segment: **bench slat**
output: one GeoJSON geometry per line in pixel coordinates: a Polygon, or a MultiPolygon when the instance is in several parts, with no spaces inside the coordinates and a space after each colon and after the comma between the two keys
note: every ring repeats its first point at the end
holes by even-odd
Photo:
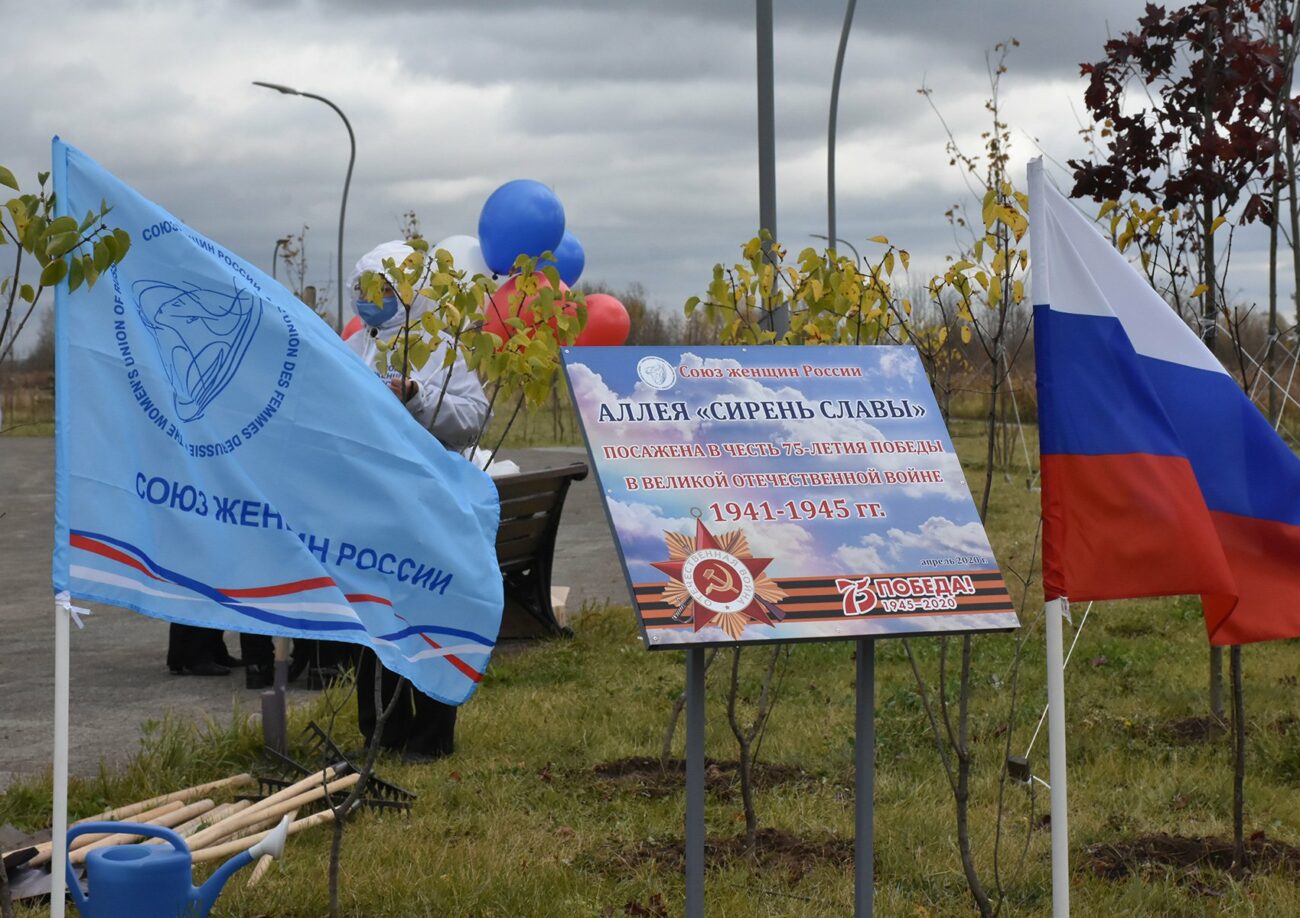
{"type": "Polygon", "coordinates": [[[501,511],[500,516],[503,523],[510,520],[525,518],[537,513],[546,513],[553,508],[555,501],[555,492],[509,499],[501,501],[501,511]]]}
{"type": "Polygon", "coordinates": [[[554,493],[559,490],[562,479],[580,480],[586,477],[588,470],[585,463],[574,463],[570,465],[533,472],[527,472],[495,479],[500,499],[504,500],[541,493],[554,493]]]}
{"type": "Polygon", "coordinates": [[[526,538],[535,539],[548,529],[552,520],[551,514],[545,514],[515,520],[503,521],[498,528],[497,539],[498,548],[504,543],[526,538]]]}
{"type": "Polygon", "coordinates": [[[499,567],[503,567],[512,562],[529,560],[534,559],[540,542],[540,535],[526,538],[497,543],[497,554],[499,567]]]}

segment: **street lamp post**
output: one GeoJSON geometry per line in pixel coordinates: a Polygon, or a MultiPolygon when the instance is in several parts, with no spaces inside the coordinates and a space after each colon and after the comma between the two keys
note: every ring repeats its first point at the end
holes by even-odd
{"type": "MultiPolygon", "coordinates": [[[[861,257],[855,246],[848,240],[842,237],[836,237],[835,242],[842,243],[846,246],[853,252],[855,260],[860,268],[861,264],[861,257]]],[[[809,234],[814,238],[828,241],[828,248],[834,248],[834,245],[829,242],[830,237],[824,234],[809,234]]]]}
{"type": "MultiPolygon", "coordinates": [[[[773,0],[756,0],[756,39],[759,185],[760,230],[768,230],[773,242],[777,241],[776,184],[774,97],[773,31],[773,0]]],[[[781,336],[788,330],[789,318],[787,308],[781,307],[771,312],[771,330],[781,336]]]]}
{"type": "Polygon", "coordinates": [[[280,248],[290,242],[289,238],[285,237],[277,240],[275,246],[273,253],[272,270],[272,278],[276,279],[278,259],[280,248]]]}
{"type": "Polygon", "coordinates": [[[849,0],[841,33],[833,75],[828,124],[828,162],[827,166],[828,206],[828,221],[827,238],[832,248],[838,239],[836,221],[835,159],[836,145],[837,117],[840,85],[844,59],[856,4],[856,0],[849,0]]]}
{"type": "Polygon", "coordinates": [[[348,192],[355,159],[356,146],[354,133],[348,120],[342,111],[334,103],[320,95],[300,91],[280,84],[258,81],[253,81],[253,85],[261,86],[288,95],[295,95],[317,100],[329,106],[342,120],[347,130],[350,144],[350,157],[343,191],[338,230],[337,273],[337,330],[343,330],[343,253],[344,227],[348,192]]]}

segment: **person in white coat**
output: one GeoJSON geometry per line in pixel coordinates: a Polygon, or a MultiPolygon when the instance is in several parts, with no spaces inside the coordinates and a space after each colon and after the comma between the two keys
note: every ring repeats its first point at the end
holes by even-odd
{"type": "MultiPolygon", "coordinates": [[[[445,348],[452,346],[446,335],[421,370],[410,368],[407,393],[400,392],[400,373],[389,372],[388,386],[404,403],[413,416],[447,448],[459,452],[474,444],[488,415],[488,402],[478,378],[458,354],[451,368],[444,368],[445,348]]],[[[402,240],[380,244],[360,259],[351,273],[348,285],[355,307],[364,324],[361,330],[346,340],[348,345],[373,371],[378,350],[376,341],[390,342],[409,320],[395,293],[389,288],[382,307],[366,299],[358,286],[364,271],[385,274],[383,262],[388,258],[399,266],[414,250],[402,240]]],[[[435,304],[418,294],[410,310],[409,321],[415,321],[435,304]]]]}
{"type": "MultiPolygon", "coordinates": [[[[414,416],[444,447],[461,453],[474,445],[487,419],[489,405],[478,378],[458,353],[451,368],[444,367],[445,349],[453,345],[449,337],[445,337],[421,369],[410,368],[408,384],[403,393],[400,373],[388,373],[388,386],[414,416]]],[[[377,741],[381,746],[399,751],[404,762],[424,762],[452,753],[457,708],[434,700],[408,686],[380,736],[375,738],[374,668],[378,660],[368,648],[361,655],[357,675],[358,721],[367,745],[377,741]]],[[[350,277],[349,288],[357,312],[364,322],[363,328],[346,340],[349,347],[374,371],[378,341],[390,342],[408,321],[415,321],[435,304],[417,294],[408,318],[391,287],[387,290],[383,307],[368,301],[360,291],[361,275],[368,270],[383,275],[385,258],[399,265],[414,251],[403,241],[393,241],[376,247],[359,260],[350,277]]],[[[385,669],[382,688],[383,704],[389,704],[399,679],[385,669]]]]}

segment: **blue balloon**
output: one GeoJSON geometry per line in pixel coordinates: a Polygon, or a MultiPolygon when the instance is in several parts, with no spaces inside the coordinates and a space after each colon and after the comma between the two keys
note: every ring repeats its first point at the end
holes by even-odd
{"type": "Polygon", "coordinates": [[[555,260],[545,260],[538,263],[538,269],[544,268],[548,265],[554,265],[563,283],[571,287],[575,284],[581,275],[585,266],[585,252],[579,240],[566,230],[560,243],[554,250],[555,260]]]}
{"type": "Polygon", "coordinates": [[[561,243],[565,229],[565,217],[563,207],[558,198],[549,188],[537,181],[521,179],[503,184],[491,194],[483,206],[478,223],[478,235],[484,260],[495,274],[509,274],[515,260],[520,254],[535,257],[546,251],[555,251],[561,243]]]}

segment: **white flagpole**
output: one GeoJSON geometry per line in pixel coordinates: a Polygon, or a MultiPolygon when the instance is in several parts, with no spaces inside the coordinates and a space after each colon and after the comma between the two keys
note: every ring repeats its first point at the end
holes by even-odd
{"type": "MultiPolygon", "coordinates": [[[[1065,699],[1062,619],[1067,612],[1068,600],[1063,597],[1048,602],[1045,607],[1046,627],[1046,661],[1048,698],[1053,918],[1069,918],[1069,866],[1065,723],[1065,699]]],[[[1028,162],[1027,172],[1030,212],[1030,264],[1034,305],[1050,305],[1049,267],[1045,234],[1035,227],[1043,227],[1044,181],[1041,157],[1028,162]]]]}
{"type": "Polygon", "coordinates": [[[55,605],[54,732],[53,773],[53,813],[50,918],[64,918],[66,890],[65,866],[66,854],[68,769],[70,653],[70,609],[57,601],[55,605]]]}
{"type": "Polygon", "coordinates": [[[1053,918],[1069,918],[1069,867],[1064,675],[1062,619],[1065,615],[1067,599],[1061,598],[1048,602],[1045,607],[1046,625],[1046,660],[1049,722],[1050,809],[1053,918]]]}

